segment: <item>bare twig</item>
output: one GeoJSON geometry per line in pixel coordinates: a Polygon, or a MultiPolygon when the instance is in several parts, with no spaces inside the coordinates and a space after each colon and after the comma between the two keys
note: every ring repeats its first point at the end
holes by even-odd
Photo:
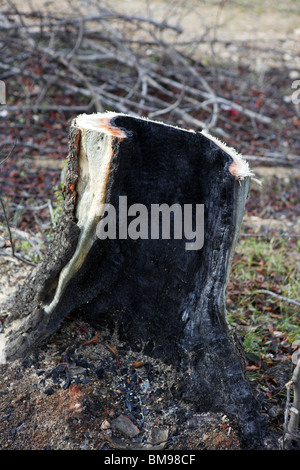
{"type": "Polygon", "coordinates": [[[2,160],[0,162],[0,166],[9,158],[13,151],[15,147],[16,143],[16,141],[15,141],[12,146],[9,152],[6,157],[2,160]]]}
{"type": "Polygon", "coordinates": [[[0,201],[2,208],[8,231],[9,235],[10,243],[12,252],[12,256],[17,259],[23,262],[32,266],[36,266],[36,264],[22,257],[15,252],[15,248],[13,239],[12,235],[8,218],[6,213],[5,206],[1,197],[0,196],[0,201]]]}
{"type": "Polygon", "coordinates": [[[69,62],[66,57],[64,57],[61,55],[57,56],[54,52],[48,49],[39,46],[38,48],[40,52],[51,57],[56,59],[67,68],[69,69],[69,71],[78,77],[88,89],[94,101],[95,106],[97,111],[103,113],[104,109],[95,90],[93,86],[83,73],[76,67],[69,62]]]}
{"type": "Polygon", "coordinates": [[[290,299],[284,296],[282,296],[271,291],[263,289],[260,289],[255,291],[251,294],[258,293],[263,293],[274,297],[282,301],[298,306],[300,306],[300,302],[298,302],[292,299],[290,299]]]}
{"type": "MultiPolygon", "coordinates": [[[[36,264],[32,262],[23,258],[15,252],[15,248],[12,235],[11,230],[4,203],[1,197],[0,198],[0,204],[1,204],[8,231],[10,242],[12,252],[12,256],[23,262],[24,262],[33,266],[36,264]]],[[[0,166],[9,158],[16,144],[16,142],[15,141],[7,156],[0,162],[0,166]]]]}
{"type": "MultiPolygon", "coordinates": [[[[171,25],[166,22],[159,22],[149,18],[139,16],[129,15],[125,15],[112,12],[108,12],[97,15],[92,15],[83,17],[64,19],[56,19],[53,15],[52,17],[54,21],[41,22],[39,26],[44,28],[53,27],[53,25],[59,26],[73,25],[77,23],[90,22],[100,21],[112,19],[117,19],[125,21],[129,23],[134,22],[151,24],[157,28],[162,29],[170,29],[175,31],[178,33],[182,33],[183,30],[179,26],[171,25]]],[[[18,11],[14,5],[14,7],[21,21],[20,25],[15,24],[11,25],[4,26],[3,28],[7,31],[18,28],[23,28],[27,30],[32,29],[36,30],[37,26],[37,23],[29,24],[25,24],[22,19],[25,14],[18,11]]]]}

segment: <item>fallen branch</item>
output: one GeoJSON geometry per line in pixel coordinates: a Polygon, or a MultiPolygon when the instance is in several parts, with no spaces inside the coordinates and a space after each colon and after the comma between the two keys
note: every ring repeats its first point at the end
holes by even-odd
{"type": "Polygon", "coordinates": [[[300,306],[300,302],[298,302],[292,299],[280,295],[268,290],[262,289],[260,289],[255,291],[250,295],[257,293],[263,293],[274,297],[282,301],[298,306],[300,306]]]}
{"type": "MultiPolygon", "coordinates": [[[[28,24],[27,16],[14,7],[15,13],[8,13],[9,25],[5,30],[6,37],[1,38],[8,50],[13,49],[13,57],[20,51],[15,63],[24,63],[24,55],[36,60],[42,73],[31,74],[24,67],[20,68],[12,66],[10,59],[4,55],[0,69],[3,67],[5,74],[26,76],[28,80],[37,84],[36,88],[41,90],[38,97],[30,96],[30,103],[23,103],[19,108],[15,105],[6,109],[24,111],[28,109],[50,111],[56,107],[50,103],[45,102],[52,86],[56,86],[62,91],[76,89],[81,96],[91,98],[92,102],[83,106],[58,105],[56,109],[62,112],[79,112],[100,111],[111,108],[115,111],[153,118],[162,115],[167,123],[202,129],[213,129],[213,132],[226,138],[229,134],[219,128],[218,122],[227,118],[226,108],[230,107],[234,111],[250,119],[252,126],[256,123],[271,124],[272,118],[250,108],[256,105],[243,96],[237,94],[233,100],[226,96],[222,96],[215,90],[216,80],[207,69],[190,55],[185,49],[191,47],[191,42],[187,42],[185,37],[180,41],[162,39],[162,34],[166,29],[182,34],[183,28],[164,22],[132,15],[123,15],[96,5],[86,4],[88,14],[66,19],[47,13],[36,15],[34,24],[28,24]],[[17,29],[11,19],[18,21],[17,29]]],[[[200,33],[199,38],[193,38],[192,43],[195,50],[197,45],[206,41],[210,44],[211,40],[200,33]]],[[[224,79],[233,81],[238,78],[233,71],[230,76],[225,72],[224,79]]],[[[218,71],[218,81],[223,73],[218,71]]],[[[230,125],[237,125],[233,120],[230,125]]]]}
{"type": "MultiPolygon", "coordinates": [[[[36,264],[22,257],[15,252],[15,248],[13,239],[10,226],[5,207],[4,203],[1,197],[0,198],[0,202],[2,207],[3,213],[5,220],[9,236],[12,253],[12,256],[17,259],[33,266],[36,266],[36,264]]],[[[0,162],[0,166],[10,157],[16,144],[16,142],[15,141],[9,152],[7,156],[0,162]]]]}
{"type": "MultiPolygon", "coordinates": [[[[7,31],[18,28],[33,29],[35,30],[37,27],[42,28],[47,28],[55,26],[60,26],[73,25],[77,23],[90,22],[113,19],[117,19],[125,21],[129,23],[133,22],[150,24],[161,30],[166,29],[170,29],[175,31],[178,33],[182,33],[183,31],[180,27],[163,22],[159,22],[149,18],[139,16],[129,15],[124,15],[113,12],[108,12],[97,15],[93,15],[87,16],[80,18],[58,19],[53,16],[52,17],[54,21],[42,22],[40,24],[36,23],[30,24],[26,24],[23,22],[19,25],[16,24],[4,26],[3,29],[7,31]]],[[[6,12],[7,16],[13,15],[17,13],[19,17],[28,16],[28,14],[20,12],[16,10],[16,12],[6,12]]]]}
{"type": "Polygon", "coordinates": [[[0,162],[0,166],[7,160],[8,160],[14,149],[16,145],[16,141],[15,140],[9,152],[5,158],[1,161],[0,162]]]}
{"type": "Polygon", "coordinates": [[[8,218],[6,213],[5,206],[1,197],[0,196],[0,201],[2,208],[8,231],[11,248],[12,253],[12,257],[13,257],[23,262],[32,266],[36,266],[36,264],[22,257],[15,252],[15,248],[13,239],[12,235],[8,218]]]}

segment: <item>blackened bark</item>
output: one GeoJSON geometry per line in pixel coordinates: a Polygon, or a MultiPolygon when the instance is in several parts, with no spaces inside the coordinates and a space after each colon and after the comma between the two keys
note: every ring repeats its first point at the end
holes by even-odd
{"type": "MultiPolygon", "coordinates": [[[[2,360],[12,360],[43,343],[57,329],[65,316],[79,312],[98,328],[107,326],[118,331],[120,339],[128,342],[132,348],[177,366],[183,382],[177,391],[179,396],[195,404],[199,410],[223,411],[238,421],[242,433],[249,445],[260,440],[261,424],[257,404],[245,377],[242,358],[226,322],[225,293],[232,255],[242,219],[251,174],[246,165],[236,153],[204,134],[187,131],[155,122],[122,115],[105,114],[79,118],[73,122],[70,134],[69,166],[66,182],[66,201],[55,239],[43,261],[17,295],[11,307],[11,312],[5,323],[6,331],[2,346],[2,360]],[[105,202],[118,209],[120,196],[127,196],[127,207],[141,203],[150,213],[153,204],[204,205],[204,246],[198,250],[186,250],[186,239],[161,239],[97,239],[96,229],[103,211],[99,206],[105,202]]],[[[117,209],[117,228],[119,214],[117,209]]]]}

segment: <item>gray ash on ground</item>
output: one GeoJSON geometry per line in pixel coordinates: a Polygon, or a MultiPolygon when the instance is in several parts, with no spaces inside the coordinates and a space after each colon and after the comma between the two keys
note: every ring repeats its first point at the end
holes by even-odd
{"type": "Polygon", "coordinates": [[[41,450],[45,449],[60,450],[151,450],[174,449],[194,450],[211,449],[240,449],[238,434],[226,416],[211,413],[197,414],[188,405],[176,399],[174,394],[179,378],[176,369],[157,360],[132,351],[127,345],[121,343],[107,331],[98,332],[79,318],[71,318],[66,320],[47,345],[23,359],[1,367],[0,404],[0,450],[41,450]]]}

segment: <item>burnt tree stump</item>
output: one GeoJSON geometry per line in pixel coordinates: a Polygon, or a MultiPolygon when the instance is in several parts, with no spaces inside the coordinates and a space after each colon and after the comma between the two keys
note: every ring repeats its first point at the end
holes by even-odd
{"type": "Polygon", "coordinates": [[[131,348],[175,365],[183,378],[177,392],[179,397],[194,404],[198,410],[222,411],[236,420],[249,446],[260,441],[261,423],[258,404],[245,377],[243,357],[226,320],[225,293],[232,257],[244,212],[245,203],[252,174],[247,164],[239,154],[204,132],[189,131],[157,122],[120,114],[106,113],[79,116],[71,123],[64,207],[53,241],[40,264],[16,293],[4,324],[4,332],[0,336],[0,355],[2,363],[14,360],[45,343],[58,328],[65,317],[80,312],[87,321],[100,328],[105,326],[116,330],[121,340],[127,341],[131,348]],[[170,226],[164,227],[160,212],[159,224],[151,228],[141,216],[142,209],[157,211],[163,203],[168,209],[170,226]],[[184,221],[178,219],[182,207],[191,208],[189,230],[179,233],[184,221]],[[195,226],[202,220],[202,232],[195,226]],[[117,210],[108,217],[110,207],[117,210]]]}

